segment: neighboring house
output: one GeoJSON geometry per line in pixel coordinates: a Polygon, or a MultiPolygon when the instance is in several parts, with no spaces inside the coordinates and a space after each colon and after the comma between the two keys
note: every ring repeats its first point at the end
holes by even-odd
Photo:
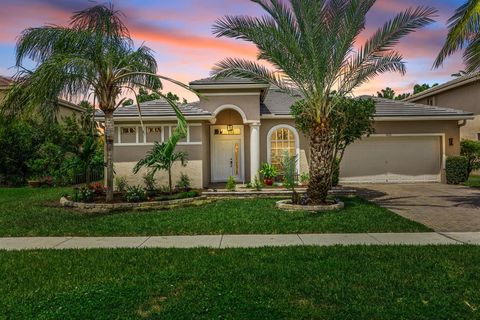
{"type": "Polygon", "coordinates": [[[467,139],[480,140],[480,72],[462,76],[409,97],[404,100],[406,101],[442,107],[449,106],[461,109],[473,113],[475,118],[462,126],[460,131],[461,139],[467,139]]]}
{"type": "MultiPolygon", "coordinates": [[[[290,112],[290,107],[295,99],[265,84],[237,78],[228,78],[220,80],[204,79],[191,82],[189,86],[201,93],[200,101],[179,106],[189,123],[188,136],[176,147],[189,153],[189,162],[186,168],[174,167],[174,179],[178,178],[180,172],[188,173],[195,187],[206,187],[212,183],[226,181],[229,176],[235,176],[238,182],[249,181],[258,173],[261,163],[266,162],[277,164],[284,150],[299,157],[298,173],[308,172],[309,140],[295,128],[295,124],[290,112]]],[[[341,181],[348,182],[438,182],[443,181],[445,157],[459,153],[459,122],[472,118],[472,114],[464,111],[377,98],[372,98],[376,101],[375,134],[356,142],[347,149],[341,167],[341,181]]],[[[142,174],[133,175],[132,168],[152,147],[154,141],[166,141],[176,125],[176,117],[170,106],[163,99],[141,103],[142,117],[146,131],[142,131],[137,106],[119,107],[115,112],[115,140],[114,157],[116,174],[127,176],[130,183],[141,184],[142,174]]],[[[101,121],[104,114],[99,111],[96,118],[101,121]]]]}
{"type": "MultiPolygon", "coordinates": [[[[78,116],[85,111],[82,107],[59,98],[58,103],[58,110],[56,116],[59,121],[63,118],[75,114],[78,116]]],[[[0,101],[2,101],[6,95],[8,90],[13,83],[10,77],[0,76],[0,101]]]]}

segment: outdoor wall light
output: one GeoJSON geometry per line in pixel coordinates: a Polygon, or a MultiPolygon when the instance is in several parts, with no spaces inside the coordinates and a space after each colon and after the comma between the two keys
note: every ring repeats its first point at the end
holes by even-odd
{"type": "Polygon", "coordinates": [[[453,138],[449,138],[449,146],[453,146],[453,138]]]}

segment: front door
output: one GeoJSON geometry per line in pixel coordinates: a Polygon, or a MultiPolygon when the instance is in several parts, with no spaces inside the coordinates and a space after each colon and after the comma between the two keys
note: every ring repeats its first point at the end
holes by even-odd
{"type": "Polygon", "coordinates": [[[212,182],[224,182],[231,176],[235,177],[237,181],[242,181],[241,164],[241,139],[214,139],[213,144],[212,174],[212,182]]]}

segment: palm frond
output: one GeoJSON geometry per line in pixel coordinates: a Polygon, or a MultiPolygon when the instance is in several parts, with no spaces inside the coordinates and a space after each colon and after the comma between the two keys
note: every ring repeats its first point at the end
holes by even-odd
{"type": "Polygon", "coordinates": [[[449,18],[448,23],[449,31],[445,42],[434,63],[434,67],[437,68],[441,66],[446,58],[458,50],[463,48],[464,45],[474,36],[480,31],[480,0],[470,0],[458,8],[456,10],[453,16],[449,18]]]}
{"type": "Polygon", "coordinates": [[[480,70],[480,34],[477,33],[465,50],[463,57],[464,60],[466,65],[467,73],[475,72],[476,71],[480,70]]]}
{"type": "Polygon", "coordinates": [[[211,75],[215,78],[230,77],[236,77],[245,78],[268,83],[277,87],[285,92],[292,93],[293,87],[293,81],[287,76],[283,75],[279,72],[276,73],[271,71],[267,68],[255,62],[244,59],[236,58],[227,58],[217,63],[216,63],[211,75]]]}

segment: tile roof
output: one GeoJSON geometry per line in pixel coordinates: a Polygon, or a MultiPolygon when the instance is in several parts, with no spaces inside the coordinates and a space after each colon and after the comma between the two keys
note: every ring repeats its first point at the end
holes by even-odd
{"type": "Polygon", "coordinates": [[[472,113],[461,110],[445,107],[433,106],[409,102],[368,96],[362,96],[359,98],[372,98],[375,102],[376,110],[375,117],[396,117],[409,116],[407,117],[416,116],[465,116],[470,116],[474,114],[472,113]]]}
{"type": "MultiPolygon", "coordinates": [[[[425,116],[469,116],[473,114],[471,113],[456,109],[443,107],[425,105],[403,101],[393,100],[369,96],[364,95],[358,98],[371,98],[375,101],[376,107],[375,117],[425,116]]],[[[270,89],[266,96],[264,101],[260,107],[261,115],[290,115],[290,107],[296,100],[300,98],[300,94],[295,98],[278,90],[270,89]]]]}
{"type": "Polygon", "coordinates": [[[432,95],[436,93],[452,89],[456,87],[465,85],[480,80],[480,72],[473,72],[475,73],[468,74],[454,79],[439,85],[430,88],[426,90],[410,96],[404,99],[404,101],[415,101],[432,95]]]}
{"type": "MultiPolygon", "coordinates": [[[[151,116],[175,116],[175,113],[172,107],[163,99],[159,99],[141,103],[140,104],[142,115],[146,117],[151,116]]],[[[180,104],[179,108],[186,117],[197,116],[207,116],[211,115],[211,113],[200,108],[199,105],[199,101],[186,104],[180,104]]],[[[114,113],[114,117],[132,117],[139,116],[138,109],[136,105],[130,105],[128,106],[124,106],[117,108],[114,113]]],[[[103,112],[99,110],[96,111],[96,116],[103,117],[103,112]]]]}

